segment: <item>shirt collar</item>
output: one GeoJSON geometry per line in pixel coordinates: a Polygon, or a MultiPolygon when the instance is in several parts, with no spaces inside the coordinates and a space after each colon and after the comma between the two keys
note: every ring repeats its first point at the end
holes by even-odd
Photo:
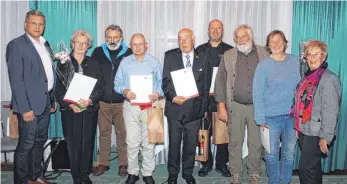
{"type": "MultiPolygon", "coordinates": [[[[39,42],[40,40],[40,45],[44,45],[44,44],[46,41],[46,39],[41,36],[40,35],[39,42]]],[[[36,40],[33,38],[27,33],[26,33],[29,38],[32,42],[34,44],[38,44],[36,40]]]]}
{"type": "Polygon", "coordinates": [[[193,48],[191,52],[187,54],[187,53],[182,52],[184,58],[186,58],[186,54],[187,55],[191,56],[188,58],[193,59],[194,55],[194,50],[193,48]]]}
{"type": "MultiPolygon", "coordinates": [[[[145,54],[142,62],[145,62],[149,60],[148,55],[146,52],[145,54]]],[[[135,62],[138,62],[136,57],[133,53],[132,55],[133,59],[131,59],[135,62]]]]}

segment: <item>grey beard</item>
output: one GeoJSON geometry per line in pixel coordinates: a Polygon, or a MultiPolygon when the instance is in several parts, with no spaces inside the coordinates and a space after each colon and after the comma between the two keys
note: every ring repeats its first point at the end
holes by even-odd
{"type": "Polygon", "coordinates": [[[112,50],[116,50],[120,47],[120,43],[121,42],[117,43],[114,45],[110,45],[108,42],[107,45],[108,49],[112,50]]]}
{"type": "Polygon", "coordinates": [[[251,51],[249,51],[250,49],[253,45],[252,41],[251,44],[248,45],[248,44],[245,46],[241,46],[238,44],[236,44],[236,46],[237,50],[245,54],[247,54],[251,51]]]}

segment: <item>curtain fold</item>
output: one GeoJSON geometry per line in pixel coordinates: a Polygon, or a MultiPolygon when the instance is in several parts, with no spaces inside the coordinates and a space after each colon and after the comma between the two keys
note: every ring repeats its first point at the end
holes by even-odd
{"type": "MultiPolygon", "coordinates": [[[[326,2],[309,1],[305,2],[301,1],[294,1],[293,20],[293,42],[292,51],[295,55],[299,55],[299,42],[312,39],[318,39],[328,44],[328,56],[327,61],[331,70],[337,74],[341,81],[342,87],[342,96],[341,105],[338,123],[336,129],[336,138],[326,158],[322,158],[322,168],[324,172],[328,172],[338,169],[347,169],[347,163],[347,102],[347,64],[345,55],[347,46],[347,37],[346,33],[347,29],[347,2],[339,1],[324,1],[326,2]]],[[[297,156],[293,166],[297,169],[300,157],[300,151],[297,145],[297,156]]]]}

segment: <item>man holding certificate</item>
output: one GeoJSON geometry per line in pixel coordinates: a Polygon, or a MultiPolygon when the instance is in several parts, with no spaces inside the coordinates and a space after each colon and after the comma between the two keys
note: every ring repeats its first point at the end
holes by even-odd
{"type": "Polygon", "coordinates": [[[141,173],[142,171],[143,181],[147,184],[154,184],[155,182],[152,176],[155,166],[155,157],[154,148],[155,144],[150,144],[148,140],[147,119],[147,109],[151,106],[154,101],[158,100],[159,96],[164,95],[161,88],[162,74],[162,69],[158,60],[154,57],[145,53],[148,47],[144,37],[142,34],[137,33],[132,36],[130,45],[133,52],[133,54],[123,59],[117,71],[114,82],[115,84],[115,91],[118,93],[123,94],[126,99],[123,106],[123,114],[126,131],[126,138],[128,158],[128,177],[125,184],[135,184],[139,179],[138,153],[141,150],[143,156],[141,173]]]}
{"type": "Polygon", "coordinates": [[[168,169],[169,175],[168,184],[177,184],[177,179],[180,168],[181,146],[181,141],[183,140],[182,171],[182,176],[188,184],[196,184],[195,180],[192,175],[194,166],[196,146],[197,142],[198,132],[201,120],[208,110],[209,100],[208,94],[211,81],[211,73],[209,63],[204,52],[199,53],[194,49],[195,39],[193,33],[190,29],[184,28],[178,34],[179,48],[168,51],[165,54],[163,74],[163,82],[162,86],[166,99],[165,114],[168,120],[169,130],[169,140],[168,169]]]}

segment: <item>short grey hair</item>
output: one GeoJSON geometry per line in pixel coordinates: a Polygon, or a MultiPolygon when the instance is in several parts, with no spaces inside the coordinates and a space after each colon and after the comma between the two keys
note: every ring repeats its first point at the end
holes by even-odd
{"type": "Polygon", "coordinates": [[[26,13],[25,21],[28,21],[30,16],[32,15],[35,16],[40,16],[44,18],[44,22],[45,21],[45,17],[43,13],[41,11],[37,10],[30,10],[30,11],[26,13]]]}
{"type": "Polygon", "coordinates": [[[123,32],[120,26],[118,25],[112,24],[108,26],[105,31],[105,37],[107,37],[107,31],[110,30],[119,31],[120,33],[120,35],[123,39],[123,32]]]}
{"type": "Polygon", "coordinates": [[[92,39],[91,35],[88,31],[81,29],[79,29],[73,32],[70,40],[70,45],[72,49],[72,44],[73,44],[76,37],[79,36],[83,36],[87,37],[88,41],[88,47],[90,48],[92,45],[93,40],[92,39]]]}
{"type": "Polygon", "coordinates": [[[252,40],[254,39],[253,32],[252,28],[248,25],[246,24],[242,24],[238,26],[237,26],[235,30],[234,31],[234,40],[236,40],[236,35],[238,30],[243,29],[247,29],[249,35],[252,39],[252,40]]]}

